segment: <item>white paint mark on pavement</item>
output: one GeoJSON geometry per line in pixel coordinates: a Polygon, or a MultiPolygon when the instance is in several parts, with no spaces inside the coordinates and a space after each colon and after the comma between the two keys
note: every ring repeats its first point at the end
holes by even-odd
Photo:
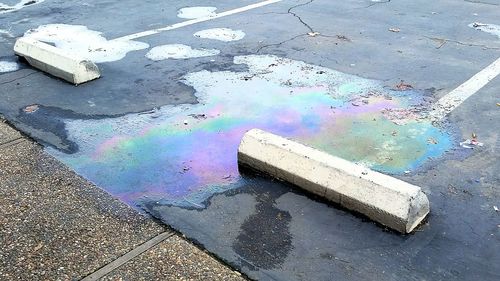
{"type": "Polygon", "coordinates": [[[186,7],[179,10],[177,16],[180,18],[191,19],[195,19],[205,17],[209,17],[214,16],[216,15],[215,11],[218,9],[215,7],[186,7]]]}
{"type": "Polygon", "coordinates": [[[245,33],[241,30],[234,30],[227,28],[211,28],[213,29],[208,29],[199,31],[193,34],[196,37],[207,39],[217,40],[227,42],[240,40],[245,37],[245,33]]]}
{"type": "Polygon", "coordinates": [[[0,73],[10,72],[15,71],[19,69],[19,67],[18,63],[14,62],[4,61],[0,61],[0,73]]]}
{"type": "Polygon", "coordinates": [[[163,45],[152,48],[146,55],[146,57],[152,60],[157,61],[168,59],[183,59],[203,57],[218,55],[221,51],[214,49],[194,49],[189,46],[181,44],[170,44],[166,45],[163,45]]]}
{"type": "Polygon", "coordinates": [[[500,56],[491,64],[449,93],[442,97],[437,103],[433,105],[432,111],[430,113],[430,117],[432,121],[438,121],[442,119],[466,100],[477,92],[483,87],[500,74],[500,56]]]}
{"type": "Polygon", "coordinates": [[[90,60],[97,63],[116,61],[124,58],[127,53],[131,51],[145,49],[149,47],[147,43],[127,40],[116,41],[108,40],[101,35],[101,32],[90,30],[85,26],[81,25],[51,24],[47,24],[26,32],[25,36],[41,41],[55,44],[56,47],[76,54],[80,57],[90,60]]]}
{"type": "Polygon", "coordinates": [[[475,22],[468,25],[468,26],[477,30],[478,30],[495,35],[500,38],[500,25],[490,24],[475,22]]]}
{"type": "Polygon", "coordinates": [[[117,41],[128,40],[132,40],[143,37],[159,33],[165,31],[172,30],[191,25],[223,17],[244,12],[261,7],[272,4],[277,3],[283,0],[268,0],[238,8],[215,14],[216,15],[203,17],[201,18],[193,19],[179,23],[174,24],[161,28],[149,30],[125,36],[113,39],[117,41]]]}
{"type": "Polygon", "coordinates": [[[0,14],[8,13],[11,12],[15,11],[34,5],[39,4],[45,1],[46,0],[21,0],[16,4],[11,6],[0,2],[0,14]]]}

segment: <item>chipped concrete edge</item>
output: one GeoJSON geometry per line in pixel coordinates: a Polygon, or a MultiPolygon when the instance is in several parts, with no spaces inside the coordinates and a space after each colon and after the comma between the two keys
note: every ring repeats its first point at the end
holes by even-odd
{"type": "Polygon", "coordinates": [[[100,72],[98,67],[91,61],[80,58],[76,55],[34,39],[26,37],[22,37],[17,39],[14,47],[14,51],[16,55],[24,57],[28,62],[31,65],[36,68],[67,81],[76,85],[96,79],[100,77],[100,72]]]}
{"type": "Polygon", "coordinates": [[[276,135],[257,129],[251,129],[243,137],[238,150],[238,162],[269,174],[273,176],[291,183],[351,210],[361,213],[378,222],[402,233],[410,233],[426,217],[430,210],[428,198],[419,187],[389,176],[376,172],[364,167],[276,135]]]}

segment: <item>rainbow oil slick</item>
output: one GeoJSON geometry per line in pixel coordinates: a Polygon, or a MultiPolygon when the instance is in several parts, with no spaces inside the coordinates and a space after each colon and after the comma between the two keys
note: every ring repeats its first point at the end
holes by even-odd
{"type": "Polygon", "coordinates": [[[187,74],[182,82],[195,88],[199,103],[192,105],[165,106],[150,114],[130,114],[122,117],[96,120],[66,120],[66,127],[70,139],[79,145],[79,152],[68,154],[49,148],[51,153],[85,177],[130,204],[152,200],[167,204],[189,207],[203,207],[203,202],[211,195],[241,186],[243,180],[238,173],[237,160],[237,149],[242,136],[249,129],[258,128],[293,139],[340,157],[365,165],[381,172],[395,174],[416,169],[430,158],[440,157],[452,146],[451,136],[442,129],[435,127],[416,110],[426,100],[419,91],[395,91],[384,88],[378,81],[370,80],[297,61],[266,55],[260,55],[234,57],[234,63],[248,65],[248,71],[242,72],[221,71],[217,72],[203,71],[187,74]],[[401,117],[395,120],[395,113],[402,113],[401,117]]]}

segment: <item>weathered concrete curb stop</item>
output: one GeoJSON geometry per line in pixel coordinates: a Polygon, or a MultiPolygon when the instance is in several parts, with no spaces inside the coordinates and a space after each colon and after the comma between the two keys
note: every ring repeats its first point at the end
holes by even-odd
{"type": "Polygon", "coordinates": [[[30,38],[22,37],[15,42],[14,51],[16,55],[24,57],[30,65],[52,75],[63,79],[76,85],[99,78],[100,74],[98,67],[93,62],[79,58],[75,55],[45,43],[30,38]]]}
{"type": "Polygon", "coordinates": [[[238,162],[294,184],[304,189],[341,205],[351,210],[361,213],[378,222],[402,233],[409,233],[424,219],[429,212],[429,202],[426,195],[418,187],[389,176],[368,169],[345,160],[270,133],[257,129],[252,129],[243,136],[238,151],[238,162]]]}

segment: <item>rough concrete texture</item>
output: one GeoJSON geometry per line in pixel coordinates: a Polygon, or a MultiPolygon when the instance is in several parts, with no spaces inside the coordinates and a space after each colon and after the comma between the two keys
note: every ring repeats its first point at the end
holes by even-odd
{"type": "Polygon", "coordinates": [[[100,279],[103,280],[165,280],[245,280],[239,273],[232,270],[218,262],[206,253],[200,250],[192,244],[177,236],[173,236],[153,248],[135,259],[125,264],[119,268],[100,279]]]}
{"type": "Polygon", "coordinates": [[[40,147],[26,140],[15,145],[4,147],[0,150],[0,246],[0,280],[34,280],[38,279],[57,280],[78,279],[92,272],[164,230],[163,227],[142,216],[76,175],[53,159],[43,153],[40,147]]]}
{"type": "Polygon", "coordinates": [[[98,68],[93,62],[79,58],[78,55],[67,52],[45,43],[29,38],[21,37],[16,42],[14,48],[15,54],[23,57],[28,61],[30,65],[43,71],[77,85],[100,77],[100,73],[98,68]]]}
{"type": "MultiPolygon", "coordinates": [[[[0,280],[78,280],[88,275],[166,230],[163,226],[140,214],[83,179],[43,152],[41,147],[24,138],[0,119],[0,133],[2,137],[0,145],[0,280]]],[[[150,276],[156,279],[173,280],[240,280],[237,274],[188,242],[178,238],[172,238],[150,252],[146,252],[132,260],[125,268],[113,273],[111,278],[122,275],[137,280],[150,276]]]]}
{"type": "Polygon", "coordinates": [[[292,183],[311,192],[345,207],[363,214],[383,224],[403,233],[409,233],[424,219],[429,212],[429,201],[420,188],[397,179],[368,169],[345,160],[270,133],[257,129],[252,129],[245,134],[238,149],[238,162],[292,183]]]}

